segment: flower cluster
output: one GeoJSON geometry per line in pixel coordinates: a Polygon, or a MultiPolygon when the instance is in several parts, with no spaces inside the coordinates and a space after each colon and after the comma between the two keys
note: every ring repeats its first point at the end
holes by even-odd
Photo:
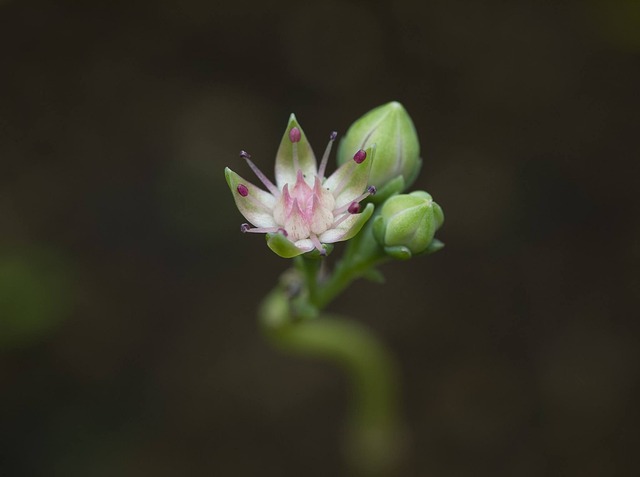
{"type": "Polygon", "coordinates": [[[270,248],[280,256],[290,258],[315,249],[322,254],[327,253],[324,245],[350,239],[357,234],[373,212],[373,205],[361,206],[361,201],[376,192],[376,188],[368,184],[375,151],[375,145],[354,152],[351,160],[345,163],[326,179],[325,173],[332,146],[338,133],[332,132],[328,144],[318,167],[314,153],[294,115],[292,114],[277,153],[275,164],[275,185],[251,160],[251,156],[243,150],[240,154],[264,186],[266,191],[252,184],[228,168],[225,169],[225,176],[239,210],[250,223],[241,225],[242,232],[267,234],[267,242],[270,248]]]}

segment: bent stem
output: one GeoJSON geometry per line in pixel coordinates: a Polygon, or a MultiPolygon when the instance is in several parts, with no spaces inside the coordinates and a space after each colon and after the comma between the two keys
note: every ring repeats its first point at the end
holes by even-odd
{"type": "Polygon", "coordinates": [[[294,270],[286,273],[277,287],[265,299],[260,309],[260,320],[266,335],[274,345],[285,351],[304,356],[315,357],[332,361],[345,370],[350,384],[351,402],[345,442],[346,457],[356,475],[371,477],[395,475],[404,449],[403,431],[401,427],[398,407],[399,389],[395,363],[384,345],[363,325],[337,315],[321,314],[319,310],[323,308],[355,279],[366,273],[373,265],[381,262],[384,258],[374,249],[367,250],[362,244],[355,244],[347,252],[333,274],[325,282],[317,281],[321,262],[317,259],[300,257],[294,270]]]}

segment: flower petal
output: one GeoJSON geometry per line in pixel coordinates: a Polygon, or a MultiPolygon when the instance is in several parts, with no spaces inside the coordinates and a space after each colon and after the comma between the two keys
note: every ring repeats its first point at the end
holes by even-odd
{"type": "Polygon", "coordinates": [[[276,203],[275,197],[271,194],[262,190],[244,179],[229,168],[225,168],[225,176],[235,201],[236,205],[243,216],[252,224],[257,227],[273,227],[277,225],[273,217],[273,209],[276,203]],[[238,186],[245,186],[248,193],[245,197],[238,192],[238,186]]]}
{"type": "MultiPolygon", "coordinates": [[[[293,258],[312,249],[313,245],[311,243],[311,248],[307,249],[303,249],[296,246],[297,243],[301,242],[305,242],[305,240],[300,240],[295,244],[292,242],[281,233],[267,233],[266,238],[268,247],[278,255],[284,258],[293,258]]],[[[312,241],[308,240],[306,241],[310,242],[312,241]]]]}
{"type": "Polygon", "coordinates": [[[295,242],[295,246],[299,249],[304,251],[302,252],[308,252],[314,249],[315,247],[311,239],[302,239],[295,242]]]}
{"type": "Polygon", "coordinates": [[[300,131],[301,135],[300,141],[296,143],[297,145],[298,164],[300,169],[305,177],[307,183],[312,187],[314,178],[317,172],[317,165],[314,153],[301,127],[297,121],[295,115],[291,114],[289,121],[278,150],[275,163],[275,170],[276,184],[280,190],[288,183],[293,185],[296,181],[297,169],[295,165],[293,150],[294,148],[289,136],[289,133],[293,127],[297,127],[300,131]]]}
{"type": "Polygon", "coordinates": [[[366,154],[366,158],[362,163],[358,164],[352,160],[344,164],[339,168],[324,182],[323,187],[332,191],[336,199],[336,206],[339,207],[345,205],[364,192],[367,187],[372,164],[374,159],[376,146],[375,144],[370,146],[365,150],[366,154]]]}
{"type": "Polygon", "coordinates": [[[320,241],[323,243],[331,243],[348,240],[357,234],[371,216],[374,210],[374,204],[369,203],[361,213],[352,215],[335,228],[328,230],[319,236],[320,241]]]}

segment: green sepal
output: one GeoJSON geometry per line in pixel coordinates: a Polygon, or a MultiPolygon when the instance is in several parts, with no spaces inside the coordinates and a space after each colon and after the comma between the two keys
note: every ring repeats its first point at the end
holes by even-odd
{"type": "Polygon", "coordinates": [[[293,258],[306,252],[297,247],[281,233],[277,233],[267,233],[265,236],[268,247],[279,256],[285,258],[293,258]]]}
{"type": "Polygon", "coordinates": [[[445,244],[441,241],[437,239],[434,238],[425,251],[415,255],[427,255],[432,254],[444,248],[445,244]]]}
{"type": "Polygon", "coordinates": [[[384,245],[384,238],[386,230],[386,225],[385,221],[383,217],[378,215],[373,219],[372,226],[372,231],[373,235],[376,240],[380,245],[384,245]]]}
{"type": "Polygon", "coordinates": [[[390,256],[398,260],[407,260],[411,258],[412,254],[409,248],[405,246],[399,245],[394,246],[390,246],[384,247],[385,252],[390,256]]]}
{"type": "Polygon", "coordinates": [[[443,225],[444,221],[444,214],[442,209],[441,206],[434,201],[432,204],[433,206],[434,217],[436,221],[436,230],[440,228],[443,225]]]}

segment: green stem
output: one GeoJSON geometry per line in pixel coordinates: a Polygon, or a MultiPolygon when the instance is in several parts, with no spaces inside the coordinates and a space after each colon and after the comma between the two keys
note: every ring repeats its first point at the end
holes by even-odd
{"type": "Polygon", "coordinates": [[[296,267],[304,278],[304,282],[306,286],[306,290],[308,294],[308,299],[311,304],[315,304],[317,299],[319,274],[322,258],[310,258],[303,255],[296,257],[295,262],[296,267]]]}
{"type": "Polygon", "coordinates": [[[335,316],[323,315],[314,319],[296,320],[288,314],[288,299],[283,289],[276,289],[266,299],[261,309],[261,321],[268,337],[279,348],[300,355],[323,358],[335,362],[346,372],[350,379],[352,399],[351,404],[349,426],[347,430],[346,449],[349,462],[358,475],[367,476],[389,475],[398,462],[402,449],[402,443],[398,412],[398,387],[395,363],[383,344],[379,342],[369,330],[356,322],[335,316]]]}
{"type": "Polygon", "coordinates": [[[314,295],[313,305],[322,310],[356,279],[364,276],[378,265],[390,259],[373,238],[372,229],[373,219],[370,219],[361,232],[348,242],[347,248],[341,260],[336,266],[334,272],[325,282],[318,285],[314,295]]]}
{"type": "Polygon", "coordinates": [[[356,262],[339,262],[332,275],[314,294],[315,299],[311,302],[319,309],[323,309],[341,293],[355,280],[361,277],[374,266],[384,261],[376,257],[356,262]]]}

